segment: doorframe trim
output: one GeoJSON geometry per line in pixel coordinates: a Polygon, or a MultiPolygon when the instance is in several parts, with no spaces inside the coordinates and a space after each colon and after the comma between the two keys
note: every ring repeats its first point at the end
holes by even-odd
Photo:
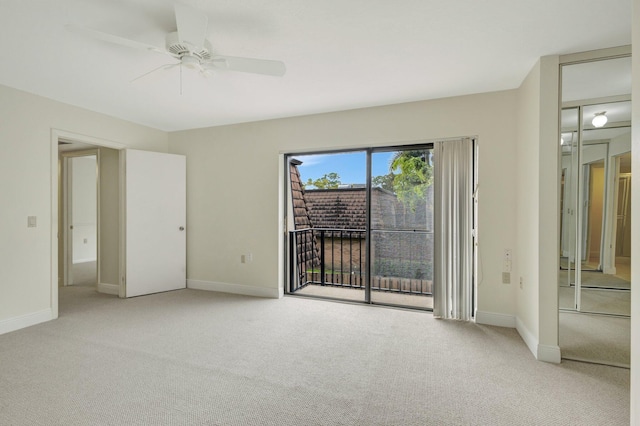
{"type": "Polygon", "coordinates": [[[58,210],[59,204],[59,160],[58,141],[65,141],[78,142],[118,150],[126,148],[127,147],[123,144],[100,138],[55,128],[51,128],[50,137],[50,155],[51,215],[50,230],[51,228],[50,249],[51,256],[50,263],[50,284],[51,288],[50,295],[51,319],[58,319],[58,267],[59,255],[58,244],[60,231],[58,226],[59,216],[58,210]]]}

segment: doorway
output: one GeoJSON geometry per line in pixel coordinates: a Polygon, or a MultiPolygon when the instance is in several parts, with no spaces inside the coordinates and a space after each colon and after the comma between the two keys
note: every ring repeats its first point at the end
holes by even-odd
{"type": "Polygon", "coordinates": [[[81,151],[65,151],[61,153],[62,199],[62,208],[63,272],[63,286],[87,286],[97,288],[99,277],[99,232],[98,228],[99,200],[99,150],[83,150],[81,151]]]}
{"type": "Polygon", "coordinates": [[[60,300],[69,291],[84,292],[88,295],[98,293],[118,295],[120,287],[120,177],[120,151],[124,146],[113,142],[54,129],[51,137],[52,159],[52,180],[56,196],[52,198],[52,209],[57,225],[53,230],[52,262],[53,266],[51,285],[52,308],[54,317],[58,316],[60,300]],[[73,200],[83,199],[86,203],[86,197],[74,195],[77,190],[81,194],[89,191],[91,186],[96,200],[87,204],[79,215],[73,213],[73,200]],[[80,170],[85,171],[77,176],[73,175],[80,170]],[[79,187],[74,192],[73,181],[79,187]],[[86,219],[87,214],[95,220],[86,219]],[[92,167],[93,173],[88,172],[92,167]],[[88,205],[93,205],[92,210],[88,205]]]}

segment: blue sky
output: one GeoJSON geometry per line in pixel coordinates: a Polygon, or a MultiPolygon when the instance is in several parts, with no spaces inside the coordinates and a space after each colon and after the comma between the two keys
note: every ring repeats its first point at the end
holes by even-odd
{"type": "MultiPolygon", "coordinates": [[[[296,155],[295,158],[303,162],[299,167],[302,182],[306,182],[310,178],[314,180],[328,173],[335,172],[340,176],[340,180],[342,184],[364,184],[366,179],[366,153],[362,151],[345,153],[306,155],[296,155]]],[[[372,176],[386,175],[389,171],[389,160],[394,152],[380,152],[373,154],[372,161],[372,176]]]]}

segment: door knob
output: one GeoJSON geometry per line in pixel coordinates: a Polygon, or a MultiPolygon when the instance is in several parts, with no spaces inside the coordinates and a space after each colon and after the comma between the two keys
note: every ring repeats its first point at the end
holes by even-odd
{"type": "Polygon", "coordinates": [[[185,228],[182,226],[180,226],[179,229],[180,231],[184,231],[185,228]]]}

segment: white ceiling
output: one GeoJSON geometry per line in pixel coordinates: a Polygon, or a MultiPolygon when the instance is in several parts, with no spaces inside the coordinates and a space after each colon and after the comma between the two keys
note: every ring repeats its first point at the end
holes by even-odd
{"type": "Polygon", "coordinates": [[[129,81],[171,60],[158,53],[131,49],[83,37],[65,30],[64,24],[76,24],[162,47],[165,33],[175,30],[173,2],[166,0],[0,0],[0,84],[167,131],[195,128],[517,88],[540,56],[575,52],[631,44],[631,0],[452,0],[319,0],[182,0],[185,4],[204,11],[209,19],[209,38],[218,54],[282,60],[287,64],[287,74],[281,78],[222,71],[207,79],[189,69],[183,72],[183,92],[180,96],[179,67],[154,73],[135,82],[129,81]]]}

